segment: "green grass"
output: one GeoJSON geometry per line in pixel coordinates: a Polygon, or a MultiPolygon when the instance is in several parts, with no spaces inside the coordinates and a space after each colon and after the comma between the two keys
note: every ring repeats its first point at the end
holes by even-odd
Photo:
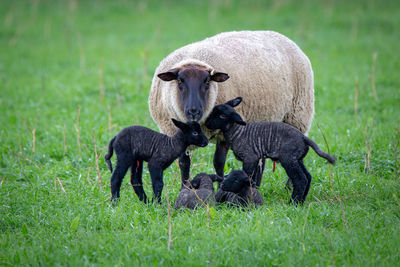
{"type": "MultiPolygon", "coordinates": [[[[398,52],[400,37],[400,4],[396,1],[275,1],[160,1],[113,1],[0,1],[0,266],[29,265],[184,265],[189,266],[297,265],[394,266],[400,263],[400,192],[396,148],[399,155],[400,124],[400,56],[398,52]],[[205,209],[192,212],[172,212],[172,244],[168,251],[168,218],[165,197],[162,205],[145,205],[139,202],[131,187],[122,190],[120,204],[116,209],[109,206],[109,173],[103,158],[108,142],[122,127],[138,124],[157,129],[149,114],[147,100],[153,72],[160,60],[175,48],[223,31],[243,29],[268,29],[281,32],[299,44],[312,61],[315,77],[316,114],[309,135],[327,151],[321,131],[326,135],[331,152],[338,157],[338,164],[332,167],[332,183],[330,182],[329,165],[312,151],[304,161],[314,179],[305,205],[297,208],[287,204],[290,195],[284,189],[286,175],[280,166],[272,174],[272,163],[268,162],[260,190],[266,203],[260,208],[247,210],[218,207],[211,210],[208,217],[205,209]],[[98,153],[102,187],[98,184],[93,136],[93,130],[98,153]],[[356,76],[359,81],[358,114],[354,114],[356,76]],[[377,101],[373,96],[371,76],[375,79],[377,101]],[[370,164],[365,169],[367,152],[370,151],[370,164]],[[373,73],[373,55],[377,52],[376,67],[373,73]],[[76,127],[81,135],[79,148],[76,127]],[[341,196],[341,203],[335,196],[341,196]]],[[[213,172],[212,160],[214,145],[193,152],[191,173],[213,172]]],[[[164,174],[164,198],[166,189],[171,203],[177,198],[180,178],[177,164],[173,164],[164,174]]],[[[241,166],[229,153],[226,171],[241,166]]],[[[145,191],[151,195],[149,172],[144,168],[145,191]]]]}

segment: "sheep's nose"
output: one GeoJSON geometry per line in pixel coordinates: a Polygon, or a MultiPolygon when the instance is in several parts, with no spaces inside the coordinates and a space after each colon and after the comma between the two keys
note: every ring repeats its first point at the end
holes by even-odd
{"type": "Polygon", "coordinates": [[[194,121],[198,121],[201,117],[201,111],[198,109],[190,109],[187,111],[188,119],[194,121]]]}
{"type": "Polygon", "coordinates": [[[188,111],[189,115],[195,116],[200,114],[200,110],[196,109],[189,109],[188,111]]]}

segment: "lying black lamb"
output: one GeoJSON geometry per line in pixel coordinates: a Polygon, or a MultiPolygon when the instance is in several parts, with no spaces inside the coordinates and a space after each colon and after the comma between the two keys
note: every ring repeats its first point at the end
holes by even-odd
{"type": "Polygon", "coordinates": [[[206,204],[211,206],[215,204],[215,195],[214,191],[213,182],[221,182],[222,178],[214,174],[210,175],[205,173],[198,173],[194,179],[185,183],[180,192],[176,200],[174,208],[177,209],[185,207],[190,209],[194,209],[203,205],[206,204]]]}
{"type": "Polygon", "coordinates": [[[262,170],[262,161],[268,158],[280,163],[286,172],[293,184],[293,192],[290,200],[296,204],[304,202],[309,190],[311,181],[311,176],[304,166],[303,160],[311,146],[318,155],[326,159],[333,164],[335,163],[335,158],[320,150],[317,144],[297,129],[289,125],[282,122],[263,122],[247,123],[243,121],[241,117],[233,108],[241,103],[243,98],[239,97],[224,104],[216,105],[207,119],[205,125],[212,130],[220,129],[226,141],[232,150],[236,158],[243,162],[243,170],[255,181],[257,186],[261,184],[262,170]]]}
{"type": "Polygon", "coordinates": [[[220,185],[220,189],[217,193],[215,197],[218,204],[223,203],[233,204],[235,206],[247,206],[253,204],[259,206],[263,204],[263,199],[261,195],[257,189],[256,189],[252,180],[244,171],[240,170],[233,170],[227,175],[220,185]]]}
{"type": "Polygon", "coordinates": [[[176,158],[184,153],[189,145],[194,145],[202,147],[207,145],[208,141],[197,122],[191,122],[185,123],[172,119],[173,122],[179,129],[174,136],[170,137],[164,134],[159,133],[145,127],[139,126],[132,126],[124,129],[110,141],[108,148],[108,154],[105,155],[105,159],[112,173],[111,180],[111,187],[112,201],[118,200],[120,195],[120,189],[122,181],[129,168],[131,168],[131,183],[135,192],[141,201],[147,202],[147,197],[143,189],[142,182],[142,177],[143,161],[148,162],[148,167],[150,174],[152,183],[154,198],[161,202],[161,195],[163,187],[163,172],[176,158]],[[117,160],[115,170],[113,171],[110,159],[113,154],[114,149],[117,156],[117,160]]]}

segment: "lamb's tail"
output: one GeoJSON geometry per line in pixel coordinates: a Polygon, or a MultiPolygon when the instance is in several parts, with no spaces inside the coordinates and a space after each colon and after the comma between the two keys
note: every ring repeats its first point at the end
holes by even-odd
{"type": "Polygon", "coordinates": [[[113,170],[111,160],[110,160],[113,155],[113,144],[116,138],[116,136],[110,140],[108,147],[108,153],[104,156],[106,157],[104,157],[109,169],[111,172],[112,174],[113,170]]]}
{"type": "Polygon", "coordinates": [[[328,160],[331,164],[335,164],[336,160],[336,158],[332,156],[327,153],[323,152],[315,142],[309,138],[305,136],[305,140],[306,144],[312,147],[313,149],[319,156],[324,158],[328,160]]]}

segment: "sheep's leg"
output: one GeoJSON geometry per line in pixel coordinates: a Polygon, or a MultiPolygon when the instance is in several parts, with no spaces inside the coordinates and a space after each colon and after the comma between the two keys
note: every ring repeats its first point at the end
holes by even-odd
{"type": "Polygon", "coordinates": [[[265,164],[266,160],[267,159],[263,158],[259,160],[259,163],[257,167],[257,171],[255,177],[256,186],[259,187],[261,185],[262,177],[263,174],[265,169],[265,164]]]}
{"type": "Polygon", "coordinates": [[[226,157],[229,149],[229,145],[224,141],[218,141],[216,145],[216,149],[214,155],[213,162],[215,170],[217,175],[221,177],[224,177],[224,168],[226,160],[226,157]]]}
{"type": "Polygon", "coordinates": [[[295,162],[281,162],[282,166],[291,180],[293,184],[293,190],[290,202],[296,204],[301,203],[301,205],[304,201],[303,197],[308,183],[308,180],[299,163],[297,161],[295,162]]]}
{"type": "Polygon", "coordinates": [[[252,181],[257,183],[257,175],[258,161],[254,161],[256,162],[243,162],[243,170],[252,180],[252,181]]]}
{"type": "Polygon", "coordinates": [[[186,183],[189,178],[191,161],[189,155],[185,154],[187,153],[185,151],[179,158],[179,165],[181,172],[182,188],[185,183],[186,183]]]}
{"type": "Polygon", "coordinates": [[[303,200],[302,201],[304,202],[306,197],[307,197],[310,187],[312,178],[311,174],[308,172],[305,166],[303,161],[301,160],[299,160],[299,164],[307,178],[307,185],[303,196],[303,200]]]}
{"type": "Polygon", "coordinates": [[[129,158],[120,156],[117,160],[116,166],[113,173],[112,172],[111,181],[111,196],[112,194],[111,201],[114,202],[118,202],[118,200],[120,196],[120,189],[122,181],[124,177],[130,166],[131,161],[129,158]]]}
{"type": "Polygon", "coordinates": [[[147,203],[147,197],[145,193],[143,188],[142,177],[143,165],[143,161],[135,160],[134,159],[131,169],[131,184],[140,201],[144,201],[142,202],[147,203]]]}
{"type": "Polygon", "coordinates": [[[161,196],[163,188],[163,170],[160,168],[162,167],[151,165],[149,164],[148,166],[152,182],[153,191],[154,199],[155,199],[159,202],[157,203],[161,203],[161,196]]]}

